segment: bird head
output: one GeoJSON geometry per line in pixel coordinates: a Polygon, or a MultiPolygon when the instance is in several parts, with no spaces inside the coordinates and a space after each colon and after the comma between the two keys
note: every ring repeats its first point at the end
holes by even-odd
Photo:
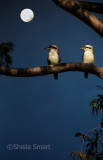
{"type": "Polygon", "coordinates": [[[57,50],[59,50],[58,46],[54,45],[51,45],[48,47],[44,49],[51,50],[59,51],[57,50]]]}
{"type": "Polygon", "coordinates": [[[89,51],[93,52],[93,47],[90,45],[85,45],[81,48],[79,48],[85,51],[89,51]]]}

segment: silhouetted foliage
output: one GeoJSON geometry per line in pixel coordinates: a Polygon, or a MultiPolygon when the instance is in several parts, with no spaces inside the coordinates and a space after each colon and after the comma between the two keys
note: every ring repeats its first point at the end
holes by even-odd
{"type": "MultiPolygon", "coordinates": [[[[81,150],[79,151],[75,151],[71,153],[73,160],[103,160],[103,118],[100,123],[92,130],[88,133],[87,134],[83,134],[79,132],[75,133],[75,137],[79,137],[82,138],[82,142],[83,141],[81,146],[81,150]]],[[[92,107],[92,112],[94,116],[94,114],[95,112],[97,116],[98,114],[98,112],[102,110],[103,110],[103,95],[97,95],[97,99],[92,100],[90,104],[92,107]]],[[[101,88],[103,91],[103,88],[99,86],[97,87],[101,88]]]]}
{"type": "Polygon", "coordinates": [[[7,43],[4,42],[2,43],[0,43],[0,65],[10,67],[11,64],[12,66],[12,59],[10,55],[9,56],[9,52],[12,52],[13,50],[14,44],[11,42],[5,42],[7,43]]]}
{"type": "Polygon", "coordinates": [[[92,101],[90,104],[92,106],[92,110],[93,116],[96,111],[96,115],[98,115],[98,111],[103,110],[103,96],[102,95],[98,95],[97,94],[98,98],[93,100],[92,101]]]}
{"type": "Polygon", "coordinates": [[[76,152],[78,151],[71,152],[73,153],[71,154],[73,158],[73,160],[78,160],[76,159],[83,160],[103,160],[103,119],[100,123],[100,129],[95,129],[94,131],[94,129],[86,135],[81,133],[76,133],[75,136],[77,137],[81,137],[83,141],[82,145],[81,146],[81,151],[76,152]],[[82,147],[85,148],[85,152],[83,154],[82,150],[82,147]]]}
{"type": "MultiPolygon", "coordinates": [[[[92,112],[94,116],[95,112],[97,116],[98,114],[98,113],[101,109],[103,112],[103,95],[97,95],[97,98],[92,100],[90,104],[92,107],[92,112]]],[[[103,89],[102,87],[98,86],[96,87],[98,87],[102,89],[103,89]]]]}

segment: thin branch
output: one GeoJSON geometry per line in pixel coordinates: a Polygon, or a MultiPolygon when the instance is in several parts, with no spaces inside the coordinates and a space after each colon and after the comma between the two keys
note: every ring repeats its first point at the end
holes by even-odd
{"type": "MultiPolygon", "coordinates": [[[[87,10],[83,8],[82,9],[83,3],[79,4],[81,3],[77,1],[67,0],[53,0],[56,4],[57,5],[65,10],[69,12],[81,20],[93,29],[99,34],[103,37],[103,22],[98,19],[97,17],[92,14],[87,10]]],[[[85,7],[86,9],[86,4],[85,7]]]]}
{"type": "Polygon", "coordinates": [[[103,87],[99,86],[97,86],[97,87],[102,89],[103,91],[103,87]]]}
{"type": "Polygon", "coordinates": [[[24,77],[39,76],[52,74],[56,73],[60,73],[70,71],[74,71],[87,72],[95,75],[101,78],[103,78],[103,68],[101,67],[95,66],[91,64],[82,63],[74,62],[72,63],[62,63],[58,65],[52,66],[54,65],[45,66],[30,68],[11,68],[0,66],[0,74],[2,74],[8,76],[20,77],[24,77]]]}
{"type": "Polygon", "coordinates": [[[81,145],[81,153],[83,148],[84,142],[84,138],[83,141],[81,145]]]}
{"type": "Polygon", "coordinates": [[[81,151],[82,153],[82,149],[84,144],[84,137],[87,137],[88,134],[90,134],[100,126],[103,122],[102,120],[99,124],[88,133],[82,136],[83,141],[81,145],[81,151]]]}
{"type": "Polygon", "coordinates": [[[88,133],[89,135],[91,133],[99,127],[103,122],[102,120],[97,126],[88,133]]]}

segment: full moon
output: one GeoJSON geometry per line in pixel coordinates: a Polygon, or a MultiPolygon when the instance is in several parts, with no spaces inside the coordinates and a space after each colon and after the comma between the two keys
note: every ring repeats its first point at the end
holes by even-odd
{"type": "Polygon", "coordinates": [[[21,19],[25,22],[29,22],[34,18],[34,14],[32,10],[30,9],[25,9],[21,11],[20,15],[21,19]]]}

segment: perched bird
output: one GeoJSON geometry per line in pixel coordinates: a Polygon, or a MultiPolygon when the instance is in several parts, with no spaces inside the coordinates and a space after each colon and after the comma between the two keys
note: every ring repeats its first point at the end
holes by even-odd
{"type": "MultiPolygon", "coordinates": [[[[59,48],[55,45],[51,45],[47,48],[44,48],[51,51],[48,53],[48,59],[47,57],[48,65],[56,65],[60,63],[60,57],[58,51],[59,53],[59,48]]],[[[58,78],[58,73],[54,73],[54,79],[57,80],[58,78]]]]}
{"type": "MultiPolygon", "coordinates": [[[[85,63],[94,64],[94,60],[93,47],[90,45],[83,45],[85,46],[79,49],[85,50],[84,51],[84,53],[82,59],[83,59],[83,63],[85,63]]],[[[84,72],[84,76],[87,80],[88,76],[88,73],[86,72],[84,72]]]]}

